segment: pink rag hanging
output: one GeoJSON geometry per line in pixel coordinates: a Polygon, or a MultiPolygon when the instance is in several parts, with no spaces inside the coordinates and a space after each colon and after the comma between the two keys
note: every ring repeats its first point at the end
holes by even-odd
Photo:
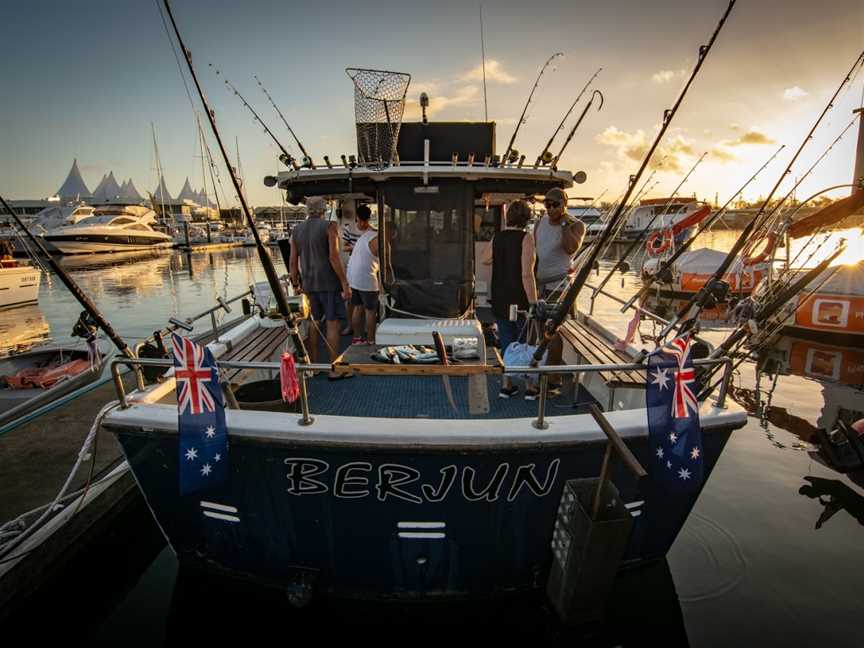
{"type": "Polygon", "coordinates": [[[293,355],[286,352],[281,355],[280,372],[281,390],[283,401],[291,403],[296,401],[300,394],[299,383],[295,362],[293,355]]]}
{"type": "Polygon", "coordinates": [[[614,348],[619,351],[625,350],[627,346],[633,342],[641,319],[641,308],[636,307],[634,316],[628,324],[626,335],[624,339],[616,341],[614,345],[614,348]]]}

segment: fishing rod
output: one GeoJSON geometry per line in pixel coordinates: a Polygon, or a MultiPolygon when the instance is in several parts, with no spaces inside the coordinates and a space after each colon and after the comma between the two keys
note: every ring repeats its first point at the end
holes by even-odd
{"type": "Polygon", "coordinates": [[[758,229],[767,228],[770,223],[781,215],[780,210],[803,182],[815,169],[842,139],[845,135],[855,124],[858,120],[856,117],[848,124],[838,136],[834,139],[820,156],[803,175],[797,178],[795,183],[789,191],[771,210],[764,218],[758,229]]]}
{"type": "Polygon", "coordinates": [[[629,178],[628,186],[623,199],[598,239],[599,243],[591,251],[586,261],[581,266],[563,299],[551,312],[551,318],[547,319],[543,337],[536,349],[531,361],[532,366],[536,366],[542,359],[549,344],[571,309],[584,285],[593,266],[605,244],[618,224],[630,195],[644,172],[678,110],[692,83],[696,77],[737,0],[731,0],[707,44],[699,47],[698,60],[689,78],[672,108],[664,111],[662,125],[636,174],[629,178]]]}
{"type": "Polygon", "coordinates": [[[594,290],[592,296],[592,301],[612,277],[615,271],[621,267],[628,257],[636,248],[641,242],[643,238],[648,232],[658,217],[668,214],[668,211],[678,192],[707,155],[707,151],[701,155],[674,190],[663,208],[655,213],[644,228],[640,231],[630,245],[623,253],[615,264],[601,282],[594,290]]]}
{"type": "MultiPolygon", "coordinates": [[[[846,250],[845,241],[841,241],[836,250],[827,258],[805,273],[786,289],[772,299],[770,303],[759,309],[758,316],[761,321],[765,322],[784,307],[787,303],[807,285],[828,269],[831,263],[846,250]]],[[[727,354],[747,337],[751,332],[749,323],[744,322],[739,327],[711,352],[710,359],[719,358],[727,354]]],[[[709,380],[716,368],[707,368],[699,381],[703,382],[709,380]]],[[[703,399],[710,391],[704,391],[699,394],[699,399],[703,399]]],[[[789,314],[783,320],[788,319],[789,314]]],[[[824,281],[819,284],[824,285],[824,281]]]]}
{"type": "Polygon", "coordinates": [[[44,245],[42,241],[27,229],[17,214],[1,195],[0,201],[5,209],[13,218],[21,230],[44,256],[51,268],[88,314],[103,331],[122,354],[129,358],[135,357],[133,352],[105,318],[89,297],[58,262],[54,258],[44,245]]]}
{"type": "Polygon", "coordinates": [[[557,155],[552,160],[551,165],[553,169],[557,167],[557,164],[563,154],[564,151],[571,141],[576,131],[581,124],[588,111],[592,105],[595,96],[600,96],[600,102],[597,109],[598,113],[602,109],[604,102],[604,95],[598,90],[594,90],[589,101],[583,110],[579,118],[572,128],[557,155]]]}
{"type": "Polygon", "coordinates": [[[294,316],[289,306],[288,301],[272,260],[262,241],[250,209],[241,188],[237,174],[231,164],[229,156],[223,142],[215,121],[215,112],[211,109],[201,86],[193,65],[190,50],[185,46],[168,0],[163,0],[168,15],[174,30],[175,35],[184,54],[189,73],[193,80],[224,161],[226,165],[248,225],[253,235],[260,260],[280,313],[285,320],[290,323],[289,329],[295,349],[295,353],[299,354],[303,363],[308,364],[308,356],[305,346],[294,322],[294,316]]]}
{"type": "Polygon", "coordinates": [[[217,76],[222,76],[224,84],[238,97],[243,104],[252,114],[254,119],[262,126],[264,130],[282,152],[280,158],[287,166],[291,166],[295,158],[289,153],[256,111],[248,102],[245,98],[229,80],[221,74],[220,70],[211,64],[207,65],[213,68],[217,76]]]}
{"type": "MultiPolygon", "coordinates": [[[[659,180],[648,186],[656,174],[657,169],[654,169],[649,175],[645,182],[633,198],[629,208],[623,201],[627,198],[622,193],[622,199],[615,207],[616,211],[620,205],[624,204],[624,209],[627,210],[609,237],[608,242],[598,255],[598,257],[602,256],[608,249],[626,225],[630,218],[638,207],[642,196],[651,192],[659,184],[659,180]]],[[[596,244],[599,242],[599,236],[591,243],[596,244]]],[[[609,214],[616,213],[611,208],[609,214]]],[[[667,156],[664,156],[660,161],[665,160],[667,156]]],[[[611,220],[611,214],[608,219],[611,220]]]]}
{"type": "Polygon", "coordinates": [[[505,163],[509,158],[515,139],[524,121],[525,115],[543,75],[552,61],[558,57],[563,56],[563,52],[556,52],[547,59],[536,79],[521,114],[504,154],[501,159],[505,163]]]}
{"type": "Polygon", "coordinates": [[[655,281],[669,270],[677,259],[686,252],[699,236],[710,228],[728,209],[732,203],[779,154],[786,147],[782,144],[778,149],[727,201],[720,209],[703,222],[694,235],[686,240],[669,258],[658,265],[658,270],[654,273],[643,276],[643,287],[625,303],[621,310],[623,312],[645,296],[655,281]]]}
{"type": "Polygon", "coordinates": [[[570,115],[578,102],[586,91],[590,85],[603,69],[600,67],[585,84],[553,133],[534,165],[536,169],[541,163],[546,164],[552,161],[551,155],[547,160],[547,155],[554,140],[563,127],[567,119],[570,115]]]}
{"type": "Polygon", "coordinates": [[[262,90],[288,130],[294,139],[298,147],[301,151],[304,157],[303,161],[304,165],[314,169],[315,165],[311,157],[302,144],[271,96],[260,80],[257,75],[252,75],[262,90]]]}
{"type": "Polygon", "coordinates": [[[774,195],[807,144],[812,138],[813,134],[828,112],[834,106],[834,102],[844,87],[850,80],[855,68],[864,63],[864,50],[858,56],[847,74],[817,119],[758,211],[754,218],[750,221],[734,244],[721,264],[698,293],[689,299],[679,312],[661,332],[658,338],[661,342],[667,334],[695,309],[693,316],[688,318],[692,327],[695,323],[699,312],[711,299],[724,298],[727,291],[722,284],[722,279],[729,267],[745,245],[749,242],[751,236],[757,224],[762,224],[762,217],[771,199],[774,195]]]}

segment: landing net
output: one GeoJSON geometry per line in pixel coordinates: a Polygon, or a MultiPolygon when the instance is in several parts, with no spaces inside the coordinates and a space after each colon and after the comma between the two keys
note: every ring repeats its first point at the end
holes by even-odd
{"type": "Polygon", "coordinates": [[[381,70],[349,68],[345,71],[353,81],[355,90],[355,115],[359,163],[368,167],[380,169],[390,165],[394,160],[405,104],[405,98],[411,78],[409,74],[381,70]]]}

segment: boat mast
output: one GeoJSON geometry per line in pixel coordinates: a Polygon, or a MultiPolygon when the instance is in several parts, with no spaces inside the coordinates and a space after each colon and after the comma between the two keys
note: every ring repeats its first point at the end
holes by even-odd
{"type": "Polygon", "coordinates": [[[308,364],[309,360],[305,346],[299,334],[284,290],[272,260],[261,239],[252,214],[243,194],[240,181],[237,174],[230,164],[230,158],[223,142],[215,121],[215,112],[210,108],[192,64],[191,51],[185,46],[168,0],[163,0],[168,15],[187,64],[188,69],[206,113],[214,135],[238,196],[242,211],[251,230],[259,256],[272,292],[275,298],[279,312],[288,323],[295,349],[304,364],[308,364]]]}
{"type": "Polygon", "coordinates": [[[163,222],[167,222],[167,219],[165,211],[163,174],[156,136],[154,123],[151,121],[151,127],[154,149],[155,160],[157,176],[157,191],[159,194],[160,212],[163,222]]]}

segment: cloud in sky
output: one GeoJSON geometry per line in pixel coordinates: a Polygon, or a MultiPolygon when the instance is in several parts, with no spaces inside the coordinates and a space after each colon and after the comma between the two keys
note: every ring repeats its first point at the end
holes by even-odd
{"type": "Polygon", "coordinates": [[[723,146],[728,147],[732,147],[744,145],[767,145],[776,143],[776,141],[764,133],[754,128],[752,128],[735,139],[725,140],[720,143],[723,146]]]}
{"type": "Polygon", "coordinates": [[[675,78],[679,76],[683,76],[686,72],[684,70],[680,70],[676,71],[672,70],[662,70],[653,74],[651,78],[653,82],[658,83],[666,83],[671,81],[675,78]]]}
{"type": "MultiPolygon", "coordinates": [[[[595,137],[597,142],[614,148],[619,159],[625,162],[641,162],[648,150],[650,143],[645,132],[640,129],[633,133],[623,131],[612,125],[595,137]]],[[[684,171],[686,159],[695,157],[692,141],[681,135],[677,135],[662,142],[655,152],[649,165],[651,169],[668,172],[679,173],[684,171]]]]}
{"type": "Polygon", "coordinates": [[[802,98],[808,96],[809,93],[797,85],[789,88],[786,88],[783,92],[783,99],[787,101],[794,101],[802,98]]]}
{"type": "MultiPolygon", "coordinates": [[[[515,83],[517,79],[505,70],[499,61],[494,59],[490,59],[486,61],[486,78],[487,82],[495,82],[505,84],[510,84],[515,83]]],[[[477,66],[461,77],[460,81],[483,81],[483,71],[482,64],[477,66]]]]}

